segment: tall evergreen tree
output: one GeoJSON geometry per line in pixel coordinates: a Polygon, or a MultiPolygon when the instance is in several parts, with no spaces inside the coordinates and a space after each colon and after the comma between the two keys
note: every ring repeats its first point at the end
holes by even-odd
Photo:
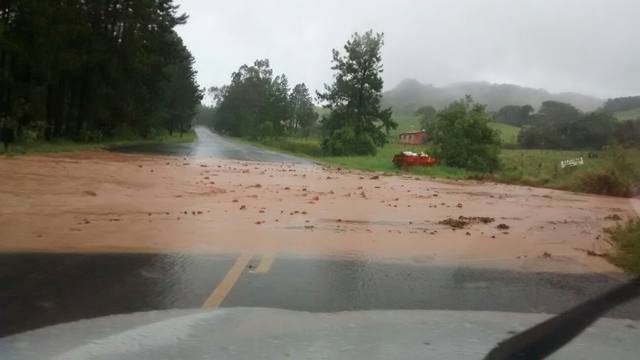
{"type": "MultiPolygon", "coordinates": [[[[14,127],[19,138],[24,140],[40,138],[69,138],[79,140],[94,140],[123,133],[129,133],[140,136],[149,136],[156,130],[173,126],[171,122],[159,121],[158,108],[176,105],[168,111],[183,114],[194,111],[179,108],[195,107],[200,95],[195,82],[191,56],[174,31],[175,27],[186,22],[188,16],[178,13],[178,6],[171,0],[112,0],[92,1],[76,0],[54,1],[26,0],[3,0],[0,4],[0,118],[14,127]],[[178,100],[175,94],[186,89],[178,100]]],[[[183,118],[181,125],[187,125],[183,118]]]]}
{"type": "Polygon", "coordinates": [[[311,129],[317,120],[318,116],[315,110],[313,102],[308,89],[304,83],[299,83],[293,88],[290,95],[290,102],[292,110],[291,120],[288,125],[289,131],[293,134],[300,134],[304,136],[309,136],[311,129]]]}
{"type": "Polygon", "coordinates": [[[381,49],[383,45],[383,34],[379,33],[374,34],[372,30],[363,34],[354,33],[344,47],[344,55],[334,49],[332,70],[336,72],[334,76],[335,80],[333,84],[325,86],[325,93],[318,93],[318,98],[325,103],[324,107],[330,110],[330,115],[323,117],[322,122],[323,137],[322,144],[323,150],[330,155],[364,154],[374,154],[377,147],[383,146],[387,141],[388,131],[398,126],[391,118],[391,108],[381,109],[380,102],[382,95],[383,81],[381,75],[383,68],[381,54],[381,49]]]}

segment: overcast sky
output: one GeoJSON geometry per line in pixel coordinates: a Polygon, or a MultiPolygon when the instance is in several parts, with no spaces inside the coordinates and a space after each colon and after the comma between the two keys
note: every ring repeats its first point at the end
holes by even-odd
{"type": "Polygon", "coordinates": [[[439,1],[313,0],[229,1],[175,0],[190,17],[187,25],[180,26],[177,30],[195,57],[199,84],[206,87],[228,83],[232,72],[244,63],[251,63],[258,58],[268,58],[276,74],[285,72],[291,85],[304,81],[311,89],[319,89],[333,78],[330,66],[332,48],[341,48],[352,32],[363,32],[369,29],[386,33],[383,53],[385,89],[389,89],[405,78],[414,78],[422,82],[438,85],[461,81],[486,81],[544,88],[553,92],[572,91],[606,97],[640,95],[640,1],[636,0],[445,0],[439,1]]]}

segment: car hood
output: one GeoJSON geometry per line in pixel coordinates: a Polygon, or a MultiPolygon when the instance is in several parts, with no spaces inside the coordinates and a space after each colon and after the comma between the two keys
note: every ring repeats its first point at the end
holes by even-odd
{"type": "MultiPolygon", "coordinates": [[[[301,359],[353,358],[358,359],[481,358],[498,342],[546,319],[550,315],[495,312],[412,310],[339,312],[335,313],[314,313],[262,308],[223,308],[215,310],[176,310],[147,312],[104,317],[53,326],[0,339],[0,353],[3,359],[199,359],[207,358],[228,359],[288,358],[301,359]]],[[[601,319],[553,356],[557,358],[635,358],[640,337],[640,322],[621,319],[601,319]]]]}

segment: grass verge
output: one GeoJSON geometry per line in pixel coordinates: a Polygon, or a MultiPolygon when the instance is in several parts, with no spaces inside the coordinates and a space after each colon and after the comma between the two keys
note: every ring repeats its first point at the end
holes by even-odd
{"type": "Polygon", "coordinates": [[[640,273],[640,219],[636,219],[634,220],[630,220],[623,224],[619,224],[614,227],[606,229],[609,234],[616,245],[618,249],[608,256],[609,260],[614,264],[629,272],[640,273]]]}
{"type": "MultiPolygon", "coordinates": [[[[431,167],[416,167],[409,170],[410,174],[458,179],[468,179],[489,180],[504,183],[543,187],[580,192],[619,196],[630,196],[630,190],[635,185],[640,184],[640,173],[625,171],[626,175],[617,169],[623,168],[632,169],[640,169],[640,149],[620,149],[614,155],[604,151],[596,152],[598,158],[588,157],[588,151],[570,150],[502,149],[500,156],[501,168],[497,173],[485,174],[440,165],[431,167]],[[563,160],[578,158],[584,158],[584,166],[561,168],[559,163],[563,160]],[[618,164],[622,158],[626,158],[623,165],[618,164]]],[[[376,156],[347,156],[329,157],[321,154],[319,138],[304,139],[292,137],[260,141],[242,140],[251,144],[308,158],[327,164],[363,170],[390,172],[401,172],[391,162],[393,155],[405,150],[418,152],[423,151],[429,153],[429,146],[419,145],[388,144],[378,150],[376,156]]]]}
{"type": "MultiPolygon", "coordinates": [[[[97,142],[91,142],[85,143],[66,140],[56,140],[47,142],[43,141],[27,143],[19,143],[11,144],[9,148],[8,155],[13,155],[33,153],[43,153],[70,152],[83,150],[102,149],[112,146],[138,144],[145,143],[190,143],[194,141],[196,137],[196,133],[192,130],[181,135],[177,132],[170,136],[167,132],[150,139],[113,139],[97,142]]],[[[4,149],[0,143],[0,154],[5,154],[4,149]]]]}

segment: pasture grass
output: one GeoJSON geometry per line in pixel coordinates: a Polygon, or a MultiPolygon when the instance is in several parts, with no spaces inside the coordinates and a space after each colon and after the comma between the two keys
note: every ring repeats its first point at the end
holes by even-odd
{"type": "MultiPolygon", "coordinates": [[[[640,169],[640,149],[624,149],[616,156],[625,158],[624,171],[616,170],[615,161],[607,151],[568,150],[503,149],[500,154],[501,169],[493,174],[480,173],[441,165],[429,167],[414,167],[409,169],[408,173],[418,175],[459,179],[466,178],[495,181],[505,183],[552,188],[580,192],[588,192],[621,196],[630,196],[624,191],[612,187],[621,186],[628,190],[640,183],[640,172],[632,169],[640,169]],[[583,157],[584,165],[573,167],[560,168],[560,161],[583,157]],[[608,174],[617,173],[616,177],[624,178],[619,185],[608,174]],[[589,153],[597,155],[589,158],[589,153]]],[[[394,155],[402,151],[409,151],[430,153],[429,145],[402,145],[395,143],[390,143],[379,149],[375,156],[326,156],[322,154],[319,138],[281,138],[276,140],[248,141],[254,144],[274,150],[284,151],[295,155],[309,158],[326,164],[362,170],[389,172],[401,172],[391,161],[394,155]]]]}
{"type": "Polygon", "coordinates": [[[631,120],[640,119],[640,108],[637,108],[628,110],[624,111],[620,111],[613,114],[619,120],[631,120]]]}

